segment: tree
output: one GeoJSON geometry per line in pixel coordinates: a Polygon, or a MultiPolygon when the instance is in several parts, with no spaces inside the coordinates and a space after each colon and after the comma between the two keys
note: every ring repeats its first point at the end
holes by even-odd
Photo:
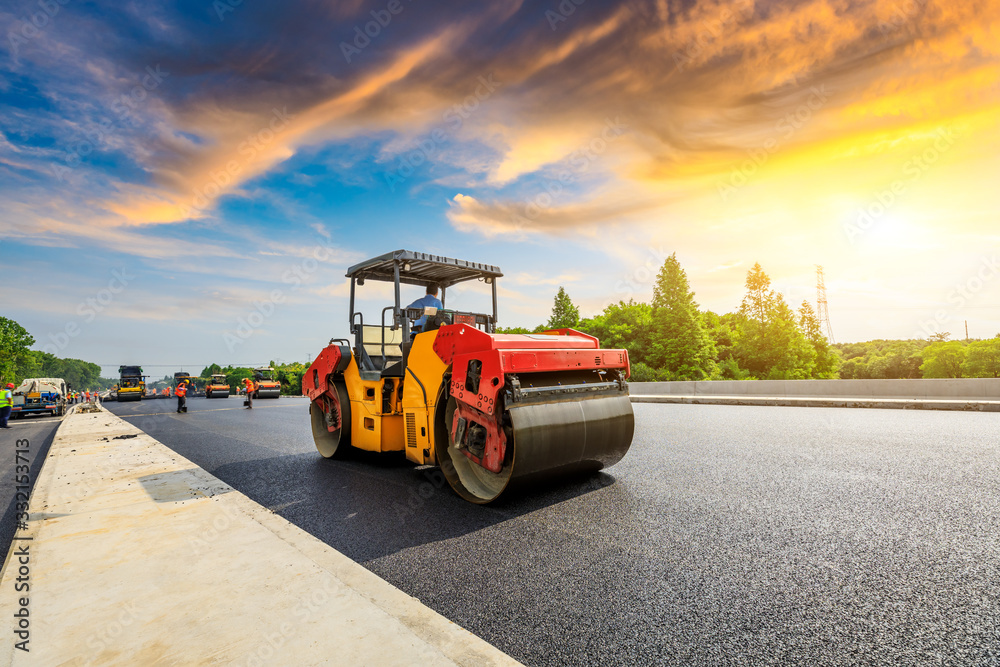
{"type": "Polygon", "coordinates": [[[837,372],[840,362],[838,355],[830,346],[820,326],[818,319],[812,306],[808,301],[803,301],[799,310],[799,325],[806,338],[813,347],[815,354],[814,362],[815,366],[812,377],[817,378],[832,378],[837,376],[837,372]]]}
{"type": "Polygon", "coordinates": [[[77,359],[61,359],[47,352],[35,351],[34,355],[36,360],[36,375],[43,377],[55,377],[62,378],[75,389],[103,388],[105,383],[100,376],[101,367],[95,364],[77,359]]]}
{"type": "Polygon", "coordinates": [[[579,312],[562,286],[560,286],[557,294],[554,299],[554,303],[552,313],[547,325],[549,329],[575,328],[579,322],[579,312]]]}
{"type": "Polygon", "coordinates": [[[228,366],[220,371],[218,371],[226,375],[226,381],[230,388],[230,394],[236,394],[238,388],[243,386],[243,380],[249,378],[253,378],[253,373],[252,369],[244,367],[236,367],[228,366]]]}
{"type": "Polygon", "coordinates": [[[740,312],[745,318],[754,320],[763,325],[772,319],[777,300],[781,298],[779,294],[770,289],[771,282],[769,277],[763,270],[760,263],[756,263],[748,273],[745,284],[747,292],[741,304],[740,312]]]}
{"type": "Polygon", "coordinates": [[[651,359],[653,366],[666,372],[670,380],[701,380],[711,376],[714,369],[715,350],[703,327],[701,317],[685,271],[681,267],[675,253],[665,260],[657,276],[654,286],[652,306],[652,319],[653,339],[651,359]]]}
{"type": "Polygon", "coordinates": [[[224,373],[222,367],[214,363],[204,368],[199,377],[205,379],[210,378],[212,375],[224,373]]]}
{"type": "Polygon", "coordinates": [[[26,376],[31,376],[25,372],[33,368],[35,362],[30,350],[31,346],[35,344],[35,339],[16,321],[0,316],[0,377],[4,384],[11,382],[17,385],[26,376]]]}
{"type": "Polygon", "coordinates": [[[598,338],[601,342],[602,347],[628,349],[630,362],[649,364],[652,351],[653,333],[653,308],[649,305],[631,300],[627,302],[622,301],[608,306],[600,315],[580,321],[577,327],[582,331],[598,338]]]}
{"type": "Polygon", "coordinates": [[[921,351],[929,343],[921,340],[875,340],[862,343],[838,344],[832,348],[839,351],[844,360],[839,373],[842,379],[871,379],[888,378],[895,379],[918,378],[922,377],[920,367],[923,361],[921,351]]]}
{"type": "Polygon", "coordinates": [[[302,378],[304,374],[308,369],[307,365],[295,362],[291,363],[277,365],[272,362],[271,366],[275,368],[276,374],[276,378],[281,385],[282,394],[302,395],[302,378]]]}
{"type": "Polygon", "coordinates": [[[932,342],[945,342],[949,340],[950,336],[950,332],[938,332],[928,336],[928,340],[932,342]]]}
{"type": "Polygon", "coordinates": [[[528,334],[533,333],[533,330],[522,327],[496,327],[496,333],[501,334],[528,334]]]}
{"type": "Polygon", "coordinates": [[[962,367],[963,375],[967,377],[978,377],[995,378],[1000,377],[1000,336],[994,339],[971,342],[966,349],[966,357],[962,367]]]}
{"type": "Polygon", "coordinates": [[[839,373],[839,377],[843,379],[863,379],[863,375],[865,368],[864,360],[856,357],[845,360],[840,367],[839,373]]]}
{"type": "Polygon", "coordinates": [[[924,363],[920,366],[924,378],[962,378],[962,369],[966,354],[966,347],[959,341],[951,341],[949,342],[935,342],[925,348],[923,352],[924,363]]]}
{"type": "Polygon", "coordinates": [[[746,284],[747,291],[739,310],[733,350],[740,367],[747,370],[755,379],[805,379],[817,376],[816,351],[800,328],[799,319],[780,294],[771,289],[771,279],[756,262],[747,275],[746,284]]]}

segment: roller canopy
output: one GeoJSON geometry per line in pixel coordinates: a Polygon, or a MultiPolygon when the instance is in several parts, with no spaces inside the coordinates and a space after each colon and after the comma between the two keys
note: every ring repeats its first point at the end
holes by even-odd
{"type": "Polygon", "coordinates": [[[425,286],[435,284],[445,287],[464,281],[483,278],[497,278],[503,275],[498,266],[472,262],[424,253],[402,250],[397,250],[368,260],[349,268],[346,277],[395,282],[395,263],[400,262],[400,283],[425,286]]]}

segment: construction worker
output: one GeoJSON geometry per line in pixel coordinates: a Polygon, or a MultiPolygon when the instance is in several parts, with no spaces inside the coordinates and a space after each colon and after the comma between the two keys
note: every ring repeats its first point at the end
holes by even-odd
{"type": "Polygon", "coordinates": [[[243,382],[245,383],[246,399],[245,403],[247,409],[252,409],[252,401],[253,397],[254,385],[253,381],[249,378],[244,378],[243,382]]]}
{"type": "Polygon", "coordinates": [[[188,388],[186,382],[182,380],[175,389],[174,393],[177,398],[177,413],[186,412],[186,396],[188,388]]]}
{"type": "Polygon", "coordinates": [[[9,428],[8,423],[12,409],[13,403],[13,391],[16,386],[12,383],[8,383],[4,389],[0,391],[0,428],[6,429],[9,428]]]}
{"type": "MultiPolygon", "coordinates": [[[[444,306],[438,297],[439,288],[435,283],[427,286],[425,295],[407,306],[407,308],[419,308],[434,307],[441,310],[444,306]]],[[[419,332],[423,330],[427,320],[427,316],[425,314],[415,321],[413,328],[413,332],[419,332]]]]}

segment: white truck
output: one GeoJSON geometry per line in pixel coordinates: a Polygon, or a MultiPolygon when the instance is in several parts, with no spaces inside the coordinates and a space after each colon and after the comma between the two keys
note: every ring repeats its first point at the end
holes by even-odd
{"type": "Polygon", "coordinates": [[[53,416],[61,416],[65,414],[68,386],[63,378],[28,378],[23,381],[20,386],[13,391],[13,404],[11,416],[16,417],[27,414],[42,414],[47,413],[53,416]]]}

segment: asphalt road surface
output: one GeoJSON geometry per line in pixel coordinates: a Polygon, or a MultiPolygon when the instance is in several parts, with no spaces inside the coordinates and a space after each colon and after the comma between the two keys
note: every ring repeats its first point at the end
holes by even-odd
{"type": "Polygon", "coordinates": [[[446,616],[529,665],[746,664],[913,664],[998,665],[1000,654],[1000,414],[886,410],[636,404],[636,440],[626,458],[604,474],[566,481],[482,508],[455,497],[432,468],[420,470],[396,456],[359,455],[347,461],[324,461],[313,449],[304,399],[259,400],[251,412],[237,399],[189,399],[189,414],[176,415],[174,400],[105,405],[193,461],[446,616]]]}
{"type": "Polygon", "coordinates": [[[28,478],[28,487],[33,487],[61,419],[47,416],[24,416],[17,419],[9,420],[10,429],[0,430],[0,500],[3,512],[0,522],[0,558],[6,557],[17,527],[16,517],[17,487],[22,485],[23,479],[14,479],[26,474],[28,478]],[[19,458],[18,449],[22,452],[19,458]],[[22,466],[28,466],[27,470],[22,466]]]}

